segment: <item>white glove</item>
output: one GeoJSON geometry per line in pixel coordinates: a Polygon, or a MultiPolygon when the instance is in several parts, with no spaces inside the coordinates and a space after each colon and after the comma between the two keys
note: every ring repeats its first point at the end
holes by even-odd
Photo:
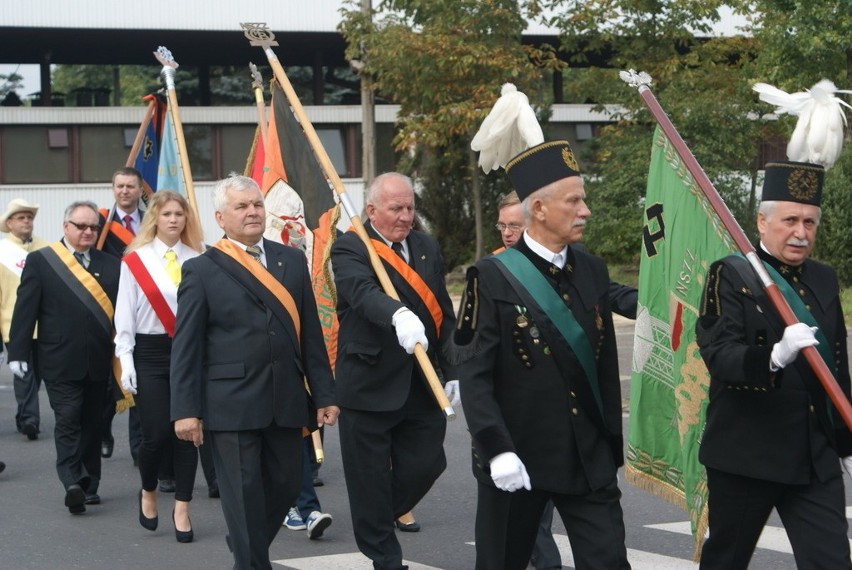
{"type": "Polygon", "coordinates": [[[415,345],[419,343],[423,346],[424,350],[428,350],[428,341],[425,334],[425,327],[418,317],[408,308],[401,308],[392,316],[392,323],[395,328],[400,346],[409,354],[413,354],[415,345]]]}
{"type": "Polygon", "coordinates": [[[23,377],[28,371],[28,365],[26,361],[9,361],[9,367],[13,374],[15,376],[23,378],[23,377]]]}
{"type": "Polygon", "coordinates": [[[132,353],[127,353],[119,356],[121,367],[121,375],[120,382],[123,390],[135,395],[137,392],[137,381],[135,367],[132,353]]]}
{"type": "Polygon", "coordinates": [[[852,456],[849,456],[841,458],[841,463],[843,468],[850,477],[852,477],[852,456]]]}
{"type": "Polygon", "coordinates": [[[458,380],[449,380],[444,386],[445,394],[450,402],[450,405],[455,407],[461,404],[460,389],[458,380]]]}
{"type": "Polygon", "coordinates": [[[509,492],[513,492],[523,488],[531,491],[531,486],[530,479],[524,466],[519,457],[513,452],[505,452],[496,456],[490,460],[491,477],[498,489],[509,492]]]}
{"type": "Polygon", "coordinates": [[[815,338],[815,332],[819,329],[816,327],[809,327],[803,323],[796,323],[785,328],[782,339],[774,345],[771,354],[771,369],[778,369],[783,368],[795,360],[800,350],[805,347],[818,345],[818,341],[815,338]]]}

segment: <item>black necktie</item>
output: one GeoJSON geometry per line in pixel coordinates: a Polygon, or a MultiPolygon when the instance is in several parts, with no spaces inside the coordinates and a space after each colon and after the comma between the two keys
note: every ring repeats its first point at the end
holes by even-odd
{"type": "Polygon", "coordinates": [[[402,243],[400,242],[393,242],[391,247],[395,251],[397,255],[405,261],[405,257],[402,250],[402,243]]]}

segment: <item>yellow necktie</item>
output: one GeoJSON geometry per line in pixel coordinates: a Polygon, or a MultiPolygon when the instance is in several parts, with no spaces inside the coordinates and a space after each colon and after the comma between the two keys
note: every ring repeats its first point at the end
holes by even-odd
{"type": "Polygon", "coordinates": [[[176,252],[170,249],[165,254],[166,264],[165,268],[167,273],[175,285],[178,286],[181,280],[181,269],[177,260],[177,256],[176,252]]]}

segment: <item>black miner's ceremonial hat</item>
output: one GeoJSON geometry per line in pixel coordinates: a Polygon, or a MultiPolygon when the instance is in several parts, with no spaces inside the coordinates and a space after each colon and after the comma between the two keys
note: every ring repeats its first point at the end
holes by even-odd
{"type": "Polygon", "coordinates": [[[530,194],[551,183],[564,178],[575,176],[580,176],[579,165],[573,152],[567,140],[558,140],[539,144],[528,149],[514,157],[506,164],[505,169],[512,185],[521,201],[527,198],[530,194]]]}
{"type": "Polygon", "coordinates": [[[766,164],[761,201],[785,201],[820,206],[821,202],[825,170],[822,165],[810,163],[786,161],[774,161],[766,164]]]}

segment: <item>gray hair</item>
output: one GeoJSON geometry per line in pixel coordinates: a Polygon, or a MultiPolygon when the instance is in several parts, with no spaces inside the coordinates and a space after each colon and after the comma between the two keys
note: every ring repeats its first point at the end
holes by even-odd
{"type": "Polygon", "coordinates": [[[556,191],[556,186],[549,184],[548,185],[535,191],[531,194],[521,201],[523,215],[526,225],[529,226],[532,220],[531,206],[533,199],[540,199],[545,200],[551,197],[551,195],[556,191]]]}
{"type": "Polygon", "coordinates": [[[98,216],[100,216],[97,205],[91,201],[86,200],[82,201],[74,201],[65,209],[63,221],[68,222],[70,219],[71,214],[78,208],[85,207],[90,209],[98,216]]]}
{"type": "Polygon", "coordinates": [[[231,172],[227,178],[222,179],[217,182],[212,192],[214,211],[222,213],[227,204],[226,191],[230,189],[240,192],[254,189],[261,190],[258,184],[251,178],[231,172]]]}
{"type": "Polygon", "coordinates": [[[411,178],[403,174],[395,172],[387,172],[376,177],[371,183],[368,188],[365,201],[365,205],[367,204],[378,205],[380,201],[379,197],[383,189],[385,181],[389,179],[394,178],[402,180],[414,195],[413,184],[411,178]]]}
{"type": "MultiPolygon", "coordinates": [[[[761,201],[758,208],[758,212],[763,215],[766,220],[770,219],[776,208],[778,203],[778,201],[773,200],[761,201]]],[[[821,207],[818,207],[817,217],[816,221],[818,226],[820,222],[822,212],[821,207]]]]}

